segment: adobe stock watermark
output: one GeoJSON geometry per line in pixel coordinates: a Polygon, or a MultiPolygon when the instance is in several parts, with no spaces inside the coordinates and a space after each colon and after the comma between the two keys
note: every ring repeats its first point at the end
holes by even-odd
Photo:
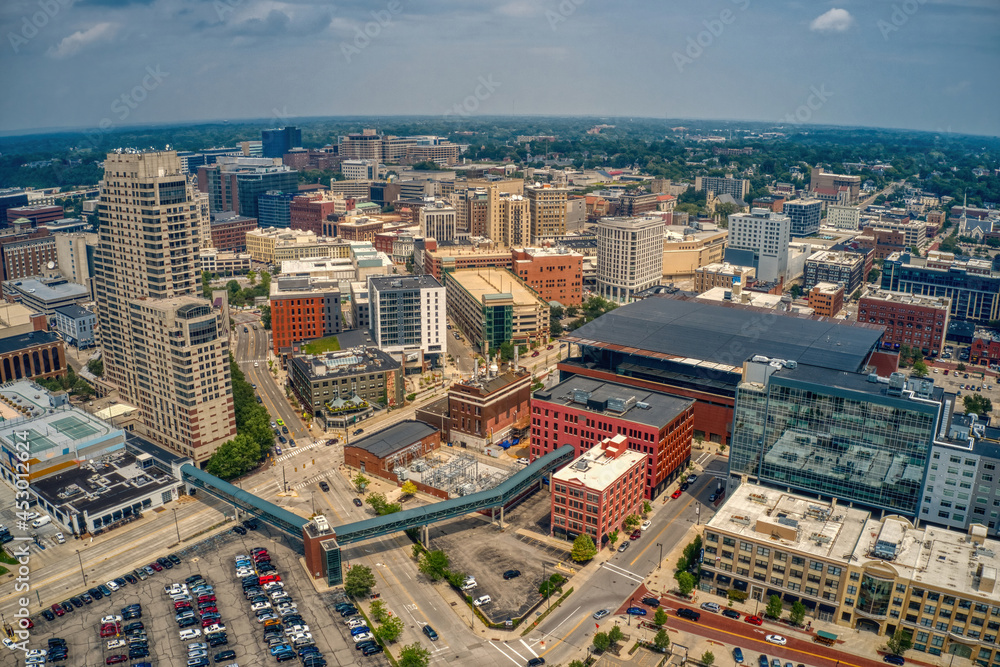
{"type": "Polygon", "coordinates": [[[7,35],[10,44],[15,54],[32,39],[39,34],[40,30],[47,26],[60,12],[71,7],[75,0],[37,0],[38,10],[23,16],[16,31],[9,31],[7,35]]]}
{"type": "Polygon", "coordinates": [[[809,93],[804,104],[799,106],[793,113],[788,113],[778,121],[797,125],[809,122],[812,118],[814,113],[820,110],[825,104],[829,98],[834,94],[826,88],[826,84],[821,84],[818,89],[816,86],[810,86],[809,93]]]}
{"type": "MultiPolygon", "coordinates": [[[[145,67],[145,74],[137,85],[113,99],[110,104],[110,110],[114,115],[118,122],[123,122],[129,118],[134,110],[147,99],[148,95],[159,87],[170,73],[162,71],[161,65],[145,67]]],[[[109,132],[116,126],[116,120],[110,117],[104,117],[99,123],[96,131],[87,133],[84,140],[93,149],[98,148],[100,137],[109,132]]]]}
{"type": "Polygon", "coordinates": [[[888,41],[891,34],[899,30],[908,23],[911,17],[917,13],[922,5],[926,4],[927,0],[904,0],[901,2],[892,4],[892,11],[888,20],[880,19],[876,22],[876,26],[882,35],[884,40],[888,41]]]}
{"type": "Polygon", "coordinates": [[[556,31],[559,24],[566,22],[569,17],[573,15],[576,11],[586,0],[561,0],[558,4],[555,10],[547,9],[545,13],[546,18],[552,30],[556,31]]]}
{"type": "MultiPolygon", "coordinates": [[[[676,51],[671,55],[679,73],[683,73],[685,67],[694,63],[723,33],[726,26],[735,22],[737,15],[732,9],[722,9],[717,18],[707,19],[701,23],[706,28],[693,36],[687,36],[687,45],[683,52],[676,51]]],[[[750,0],[729,0],[741,11],[745,11],[750,5],[750,0]]]]}
{"type": "Polygon", "coordinates": [[[30,466],[30,451],[29,432],[17,430],[14,434],[15,458],[14,464],[16,480],[14,480],[16,513],[17,520],[16,527],[22,534],[14,537],[14,542],[20,542],[19,546],[9,549],[11,556],[17,560],[17,564],[14,591],[23,595],[16,600],[13,615],[17,620],[13,634],[20,640],[14,643],[17,649],[27,651],[30,637],[29,622],[29,611],[31,584],[30,554],[27,542],[34,538],[28,531],[33,514],[29,513],[30,501],[29,488],[30,466]]]}
{"type": "Polygon", "coordinates": [[[373,20],[367,22],[362,26],[355,26],[354,40],[340,43],[340,51],[348,64],[382,34],[383,31],[391,26],[393,17],[399,15],[403,9],[401,0],[389,0],[384,10],[372,10],[370,14],[373,20]]]}
{"type": "Polygon", "coordinates": [[[490,98],[496,90],[501,86],[501,82],[495,81],[492,73],[485,77],[480,75],[478,78],[478,84],[475,88],[472,94],[467,96],[460,102],[453,105],[451,109],[446,110],[443,115],[445,117],[455,114],[460,116],[467,117],[477,112],[480,107],[481,103],[490,98]]]}

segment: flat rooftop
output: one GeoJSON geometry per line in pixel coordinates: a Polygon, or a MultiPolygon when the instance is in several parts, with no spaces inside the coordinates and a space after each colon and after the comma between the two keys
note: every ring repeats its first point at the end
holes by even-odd
{"type": "Polygon", "coordinates": [[[759,540],[765,540],[815,556],[840,562],[854,549],[865,530],[865,526],[871,515],[868,511],[784,492],[753,484],[744,484],[737,488],[709,521],[705,528],[759,540]]]}
{"type": "Polygon", "coordinates": [[[312,381],[329,378],[381,371],[393,370],[400,367],[400,363],[378,348],[374,347],[361,347],[316,355],[304,355],[291,357],[291,362],[298,368],[312,381]]]}
{"type": "Polygon", "coordinates": [[[32,278],[26,278],[7,283],[13,288],[18,288],[22,293],[32,294],[34,298],[44,301],[51,301],[70,298],[89,298],[89,289],[85,286],[65,280],[59,280],[54,282],[37,280],[32,278]]]}
{"type": "Polygon", "coordinates": [[[375,289],[381,292],[391,290],[409,290],[435,288],[439,288],[443,285],[433,276],[428,274],[413,276],[369,276],[369,287],[375,289]]]}
{"type": "MultiPolygon", "coordinates": [[[[122,435],[122,431],[86,412],[77,408],[65,407],[57,409],[49,409],[33,410],[38,416],[25,419],[0,422],[0,441],[10,445],[27,440],[32,458],[42,460],[78,451],[103,440],[108,440],[122,435]]],[[[18,405],[24,405],[31,401],[42,401],[37,397],[46,392],[40,392],[32,397],[17,401],[17,394],[8,394],[5,390],[4,394],[18,405]]],[[[41,408],[41,403],[34,403],[41,408]]]]}
{"type": "Polygon", "coordinates": [[[994,582],[1000,569],[1000,540],[982,538],[983,544],[977,544],[964,532],[926,525],[916,530],[908,521],[888,517],[882,520],[870,518],[865,523],[861,538],[852,549],[843,551],[860,567],[872,562],[887,561],[900,573],[899,577],[907,577],[914,583],[923,583],[937,590],[953,591],[956,596],[985,598],[996,604],[998,592],[996,583],[988,588],[980,583],[988,578],[985,574],[991,570],[994,582]],[[977,575],[980,567],[983,571],[982,579],[977,575]]]}
{"type": "Polygon", "coordinates": [[[860,371],[883,335],[883,327],[872,325],[785,315],[778,312],[708,303],[682,297],[656,296],[617,308],[562,338],[584,346],[600,347],[643,356],[650,356],[679,361],[704,362],[736,366],[755,354],[796,361],[800,363],[852,373],[860,371]]]}
{"type": "Polygon", "coordinates": [[[658,428],[666,426],[695,401],[626,385],[598,380],[580,375],[575,375],[549,389],[534,392],[534,398],[603,415],[622,419],[658,428]]]}
{"type": "Polygon", "coordinates": [[[524,285],[509,271],[490,267],[486,268],[457,270],[448,275],[448,280],[455,282],[480,303],[508,294],[517,304],[539,302],[540,298],[534,291],[524,285]]]}
{"type": "Polygon", "coordinates": [[[382,430],[349,443],[344,447],[353,447],[367,451],[377,458],[384,458],[396,452],[406,448],[420,440],[438,431],[436,427],[421,421],[413,420],[405,420],[382,430]]]}
{"type": "Polygon", "coordinates": [[[605,450],[602,443],[595,446],[585,452],[579,457],[552,475],[555,480],[579,484],[596,491],[603,491],[635,465],[645,461],[646,455],[636,451],[626,449],[614,456],[615,449],[605,450]]]}
{"type": "Polygon", "coordinates": [[[0,354],[5,354],[39,345],[56,342],[60,340],[59,336],[55,332],[49,331],[33,331],[0,339],[0,354]]]}
{"type": "Polygon", "coordinates": [[[894,292],[886,290],[869,291],[862,299],[889,302],[902,305],[908,305],[949,310],[951,305],[951,298],[942,296],[929,296],[917,294],[900,292],[894,292]]]}

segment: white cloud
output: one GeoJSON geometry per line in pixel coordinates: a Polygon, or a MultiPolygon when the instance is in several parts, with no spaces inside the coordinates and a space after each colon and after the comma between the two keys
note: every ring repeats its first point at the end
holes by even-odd
{"type": "Polygon", "coordinates": [[[832,8],[812,21],[810,25],[810,30],[818,32],[844,32],[854,24],[854,19],[846,9],[832,8]]]}
{"type": "Polygon", "coordinates": [[[49,49],[49,55],[54,58],[65,58],[76,54],[83,49],[92,44],[113,36],[118,29],[118,24],[109,22],[101,22],[84,31],[78,31],[60,41],[58,45],[49,49]]]}

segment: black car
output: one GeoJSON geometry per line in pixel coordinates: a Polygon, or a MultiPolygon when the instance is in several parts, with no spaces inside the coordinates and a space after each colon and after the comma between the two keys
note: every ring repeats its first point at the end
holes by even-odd
{"type": "Polygon", "coordinates": [[[353,435],[356,436],[362,434],[364,431],[364,429],[360,428],[353,432],[353,435]]]}
{"type": "Polygon", "coordinates": [[[124,628],[124,632],[129,633],[138,630],[144,630],[144,624],[139,621],[127,624],[124,628]]]}
{"type": "Polygon", "coordinates": [[[44,618],[49,621],[53,621],[56,617],[54,613],[49,609],[44,609],[41,613],[44,618]]]}
{"type": "Polygon", "coordinates": [[[359,642],[355,645],[355,649],[361,651],[368,647],[377,645],[377,642],[371,639],[365,641],[359,642]]]}
{"type": "Polygon", "coordinates": [[[739,619],[740,617],[739,612],[732,609],[727,608],[722,610],[722,615],[730,618],[739,619]]]}
{"type": "Polygon", "coordinates": [[[425,624],[422,629],[423,633],[432,641],[436,641],[438,639],[438,635],[434,629],[429,625],[425,624]]]}
{"type": "Polygon", "coordinates": [[[235,533],[242,536],[247,534],[247,530],[241,526],[236,526],[232,529],[234,533],[235,533]]]}
{"type": "Polygon", "coordinates": [[[354,615],[358,613],[357,609],[353,607],[341,610],[341,617],[345,617],[354,615]]]}
{"type": "Polygon", "coordinates": [[[322,491],[327,492],[331,489],[330,488],[326,481],[321,481],[320,480],[319,485],[322,491]]]}
{"type": "Polygon", "coordinates": [[[220,637],[214,637],[209,639],[208,644],[212,648],[220,646],[228,645],[228,638],[224,636],[220,637]]]}
{"type": "Polygon", "coordinates": [[[168,554],[167,558],[169,561],[175,565],[180,565],[181,561],[180,557],[175,554],[168,554]]]}
{"type": "Polygon", "coordinates": [[[362,501],[358,498],[354,497],[353,500],[354,505],[358,507],[362,507],[362,501]]]}
{"type": "Polygon", "coordinates": [[[68,601],[63,601],[65,602],[60,603],[60,605],[63,609],[66,612],[70,612],[74,611],[74,607],[72,603],[68,601]]]}
{"type": "Polygon", "coordinates": [[[688,619],[688,620],[697,621],[700,619],[700,613],[686,608],[680,608],[676,610],[677,616],[688,619]]]}
{"type": "Polygon", "coordinates": [[[195,574],[190,576],[185,579],[185,583],[190,586],[195,584],[194,583],[199,581],[203,581],[203,577],[199,574],[195,574]]]}
{"type": "Polygon", "coordinates": [[[242,522],[242,525],[249,530],[257,530],[258,525],[256,520],[249,519],[242,522]]]}
{"type": "Polygon", "coordinates": [[[70,601],[75,607],[79,608],[82,607],[84,603],[83,602],[79,597],[70,597],[70,601]]]}
{"type": "Polygon", "coordinates": [[[503,572],[503,579],[506,580],[512,579],[520,576],[521,572],[516,569],[511,569],[503,572]]]}
{"type": "Polygon", "coordinates": [[[114,579],[114,583],[115,583],[121,588],[126,586],[127,585],[127,581],[122,577],[117,577],[119,578],[114,579]]]}
{"type": "Polygon", "coordinates": [[[236,652],[233,650],[228,650],[217,653],[212,660],[216,663],[222,662],[226,660],[230,660],[236,658],[236,652]]]}
{"type": "Polygon", "coordinates": [[[366,648],[362,649],[362,653],[364,656],[368,656],[380,653],[384,651],[383,647],[377,644],[365,647],[366,648]]]}
{"type": "Polygon", "coordinates": [[[689,488],[689,484],[687,482],[683,482],[680,486],[680,491],[684,492],[689,488]]]}
{"type": "Polygon", "coordinates": [[[166,558],[160,557],[162,558],[158,558],[156,562],[158,563],[166,569],[172,569],[173,565],[171,561],[166,558]]]}
{"type": "Polygon", "coordinates": [[[905,659],[901,656],[889,654],[883,656],[883,662],[889,663],[889,664],[901,666],[905,664],[905,659]]]}
{"type": "Polygon", "coordinates": [[[641,602],[646,605],[650,607],[655,609],[659,607],[660,603],[659,599],[651,597],[642,598],[641,602]]]}
{"type": "Polygon", "coordinates": [[[51,648],[58,646],[63,646],[64,648],[67,644],[66,640],[62,638],[58,638],[54,637],[48,639],[48,646],[51,648]]]}
{"type": "Polygon", "coordinates": [[[334,605],[334,609],[339,612],[345,608],[353,608],[356,606],[352,603],[348,602],[341,602],[334,605]]]}
{"type": "Polygon", "coordinates": [[[133,585],[138,583],[138,578],[134,575],[130,573],[128,574],[123,575],[123,577],[129,584],[133,584],[133,585]]]}
{"type": "Polygon", "coordinates": [[[537,667],[545,664],[545,659],[540,657],[536,657],[531,659],[527,663],[527,667],[537,667]]]}
{"type": "Polygon", "coordinates": [[[101,600],[104,596],[103,592],[99,590],[99,589],[95,587],[88,590],[88,592],[94,600],[101,600]]]}

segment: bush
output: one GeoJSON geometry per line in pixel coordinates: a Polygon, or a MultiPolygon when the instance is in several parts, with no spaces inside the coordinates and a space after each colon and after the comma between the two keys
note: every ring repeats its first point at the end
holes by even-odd
{"type": "Polygon", "coordinates": [[[746,592],[735,589],[729,589],[727,592],[728,599],[732,601],[742,602],[748,599],[748,595],[746,592]]]}
{"type": "Polygon", "coordinates": [[[413,402],[417,396],[416,393],[410,393],[405,396],[405,400],[409,402],[413,402]]]}

